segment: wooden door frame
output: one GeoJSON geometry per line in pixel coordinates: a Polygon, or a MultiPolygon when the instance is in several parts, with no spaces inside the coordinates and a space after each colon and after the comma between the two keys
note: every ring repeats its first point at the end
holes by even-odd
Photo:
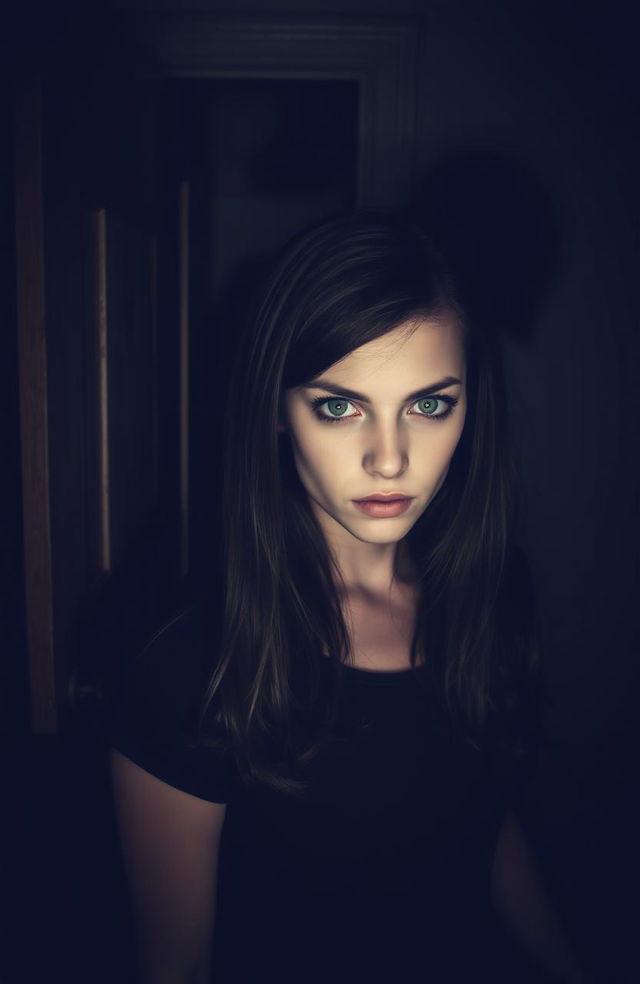
{"type": "Polygon", "coordinates": [[[125,14],[121,14],[124,29],[134,30],[145,46],[159,76],[191,78],[298,79],[354,81],[358,86],[358,150],[357,203],[362,206],[392,206],[402,203],[413,183],[415,172],[416,98],[418,48],[421,28],[417,19],[380,17],[361,19],[343,16],[262,16],[186,13],[125,14]]]}
{"type": "Polygon", "coordinates": [[[34,73],[21,79],[17,89],[15,144],[15,196],[18,362],[21,441],[21,468],[26,636],[30,683],[30,717],[34,732],[53,732],[57,731],[56,678],[54,650],[52,555],[50,511],[46,319],[42,151],[42,79],[34,73]]]}

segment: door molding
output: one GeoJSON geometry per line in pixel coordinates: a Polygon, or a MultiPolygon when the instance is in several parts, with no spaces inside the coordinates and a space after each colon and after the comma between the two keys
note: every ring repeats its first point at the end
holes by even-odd
{"type": "Polygon", "coordinates": [[[54,732],[57,727],[57,682],[54,652],[52,557],[49,476],[49,444],[45,280],[42,151],[42,80],[37,74],[25,76],[18,87],[16,107],[15,162],[15,184],[18,362],[20,405],[22,495],[26,633],[31,689],[30,718],[35,732],[54,732]]]}
{"type": "Polygon", "coordinates": [[[203,13],[176,13],[132,14],[124,11],[120,16],[128,23],[135,22],[135,31],[145,47],[156,72],[164,77],[207,78],[350,80],[358,84],[358,154],[357,199],[359,206],[391,206],[403,203],[414,182],[415,156],[417,55],[420,30],[416,18],[381,18],[262,16],[226,15],[203,13]]]}

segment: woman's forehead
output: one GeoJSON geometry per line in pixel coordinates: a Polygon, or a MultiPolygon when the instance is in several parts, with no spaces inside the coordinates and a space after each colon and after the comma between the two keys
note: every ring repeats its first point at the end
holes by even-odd
{"type": "Polygon", "coordinates": [[[330,375],[332,380],[343,382],[353,382],[357,379],[363,382],[368,378],[390,382],[397,375],[406,379],[407,374],[434,372],[436,377],[447,375],[459,375],[464,369],[464,350],[461,330],[455,318],[424,318],[400,325],[386,334],[370,341],[349,353],[322,373],[322,377],[330,375]]]}

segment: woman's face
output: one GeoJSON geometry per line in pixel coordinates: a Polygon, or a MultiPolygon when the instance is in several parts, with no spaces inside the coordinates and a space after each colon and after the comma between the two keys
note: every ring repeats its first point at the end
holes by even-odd
{"type": "Polygon", "coordinates": [[[312,509],[326,534],[347,546],[350,539],[386,545],[402,539],[429,505],[446,478],[450,462],[461,435],[466,413],[466,380],[462,332],[453,315],[445,314],[437,318],[412,320],[353,351],[309,383],[285,391],[285,421],[278,428],[289,432],[297,471],[312,509]],[[394,493],[412,498],[408,508],[399,515],[380,518],[364,514],[353,501],[375,493],[394,493]]]}

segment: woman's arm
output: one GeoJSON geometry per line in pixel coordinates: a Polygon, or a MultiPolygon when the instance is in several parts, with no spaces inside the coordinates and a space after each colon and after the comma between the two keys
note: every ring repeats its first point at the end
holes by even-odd
{"type": "Polygon", "coordinates": [[[116,750],[110,749],[110,761],[117,820],[136,924],[142,984],[208,984],[211,979],[211,952],[215,912],[219,842],[227,805],[206,801],[170,786],[139,767],[116,750]]]}
{"type": "Polygon", "coordinates": [[[513,936],[536,962],[555,980],[569,984],[588,984],[590,977],[580,965],[564,933],[558,917],[546,893],[541,876],[522,829],[513,812],[509,811],[499,832],[492,871],[492,895],[493,903],[502,920],[513,936]]]}

